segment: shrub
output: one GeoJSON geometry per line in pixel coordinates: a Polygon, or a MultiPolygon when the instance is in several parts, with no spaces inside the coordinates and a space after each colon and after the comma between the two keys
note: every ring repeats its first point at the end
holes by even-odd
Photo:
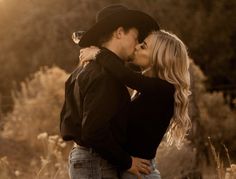
{"type": "Polygon", "coordinates": [[[45,178],[43,179],[49,178],[47,179],[54,178],[61,179],[68,178],[67,162],[64,158],[62,153],[66,151],[66,143],[57,135],[52,135],[50,136],[45,132],[38,135],[37,138],[41,143],[43,147],[44,151],[42,155],[40,157],[40,168],[37,173],[37,178],[45,178]]]}
{"type": "Polygon", "coordinates": [[[13,178],[14,174],[11,169],[9,165],[9,164],[8,160],[6,156],[5,156],[1,158],[0,159],[0,178],[3,179],[3,178],[5,179],[9,179],[13,178]]]}
{"type": "Polygon", "coordinates": [[[30,145],[34,145],[38,134],[46,131],[50,134],[59,134],[59,116],[63,101],[64,97],[64,83],[68,75],[62,70],[57,67],[48,68],[44,67],[33,75],[31,78],[21,83],[21,90],[18,92],[14,91],[13,95],[14,105],[13,111],[6,116],[6,123],[2,132],[2,136],[18,140],[22,140],[27,141],[30,145]]]}
{"type": "Polygon", "coordinates": [[[188,141],[185,141],[185,142],[180,150],[179,150],[174,146],[170,146],[166,147],[165,142],[162,142],[157,151],[157,166],[162,178],[169,179],[185,177],[187,178],[193,173],[197,174],[195,173],[199,172],[197,168],[195,168],[196,166],[196,151],[188,141]]]}
{"type": "MultiPolygon", "coordinates": [[[[192,90],[193,94],[192,95],[190,112],[193,125],[193,130],[192,128],[190,139],[194,142],[196,147],[200,153],[204,153],[205,156],[209,147],[208,144],[208,137],[211,137],[215,144],[216,149],[222,147],[222,143],[226,145],[229,149],[229,153],[234,154],[236,150],[236,141],[234,140],[236,137],[235,129],[236,123],[236,115],[225,102],[224,96],[222,92],[213,92],[211,93],[206,90],[205,80],[207,79],[198,66],[196,66],[193,62],[190,69],[192,76],[192,90]]],[[[233,160],[236,157],[232,155],[233,160]]]]}

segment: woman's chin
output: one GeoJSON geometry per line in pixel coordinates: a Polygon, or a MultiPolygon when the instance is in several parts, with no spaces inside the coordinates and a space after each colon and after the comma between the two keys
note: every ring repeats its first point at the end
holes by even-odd
{"type": "Polygon", "coordinates": [[[138,64],[136,59],[134,57],[131,62],[134,64],[139,66],[139,64],[138,64]]]}

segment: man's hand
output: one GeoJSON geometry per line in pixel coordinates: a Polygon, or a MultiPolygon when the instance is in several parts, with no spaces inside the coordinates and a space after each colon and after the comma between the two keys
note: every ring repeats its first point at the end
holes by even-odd
{"type": "Polygon", "coordinates": [[[135,157],[131,157],[132,159],[132,165],[130,169],[128,169],[128,173],[129,172],[136,175],[137,177],[138,175],[138,179],[141,179],[141,173],[146,174],[150,174],[151,172],[151,168],[150,166],[151,164],[149,160],[147,160],[135,157]]]}

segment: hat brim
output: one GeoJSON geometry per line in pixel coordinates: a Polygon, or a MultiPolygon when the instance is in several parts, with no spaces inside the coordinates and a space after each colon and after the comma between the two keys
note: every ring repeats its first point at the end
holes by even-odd
{"type": "Polygon", "coordinates": [[[117,28],[121,26],[124,26],[129,25],[130,27],[134,27],[138,29],[139,33],[139,40],[141,41],[147,36],[149,32],[155,30],[159,30],[159,27],[157,23],[152,17],[145,13],[140,11],[134,10],[124,10],[126,11],[119,12],[114,14],[99,21],[88,30],[82,37],[79,43],[79,46],[83,47],[87,47],[93,45],[98,45],[98,41],[100,37],[115,30],[117,28]]]}

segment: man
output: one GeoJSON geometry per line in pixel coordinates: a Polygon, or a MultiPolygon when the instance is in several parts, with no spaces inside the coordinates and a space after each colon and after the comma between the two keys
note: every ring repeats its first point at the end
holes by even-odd
{"type": "MultiPolygon", "coordinates": [[[[139,176],[139,172],[145,173],[149,173],[148,161],[130,156],[122,147],[125,143],[126,120],[116,120],[116,117],[122,115],[127,109],[130,102],[130,97],[127,88],[105,70],[94,60],[84,68],[80,68],[75,72],[78,78],[77,83],[79,87],[79,94],[74,94],[79,96],[77,104],[80,109],[82,121],[81,134],[78,140],[78,132],[74,134],[73,139],[78,145],[71,151],[69,165],[71,178],[118,178],[117,169],[123,170],[127,170],[139,176]]],[[[128,61],[133,54],[138,41],[143,39],[152,30],[157,30],[159,25],[148,15],[140,11],[130,10],[123,6],[119,5],[112,5],[101,10],[98,14],[97,19],[97,23],[84,34],[79,43],[80,47],[87,47],[93,45],[99,46],[103,49],[101,54],[96,58],[105,58],[108,60],[111,58],[119,59],[121,63],[128,61]]],[[[61,122],[61,128],[73,129],[73,127],[67,127],[65,122],[61,122]]]]}

